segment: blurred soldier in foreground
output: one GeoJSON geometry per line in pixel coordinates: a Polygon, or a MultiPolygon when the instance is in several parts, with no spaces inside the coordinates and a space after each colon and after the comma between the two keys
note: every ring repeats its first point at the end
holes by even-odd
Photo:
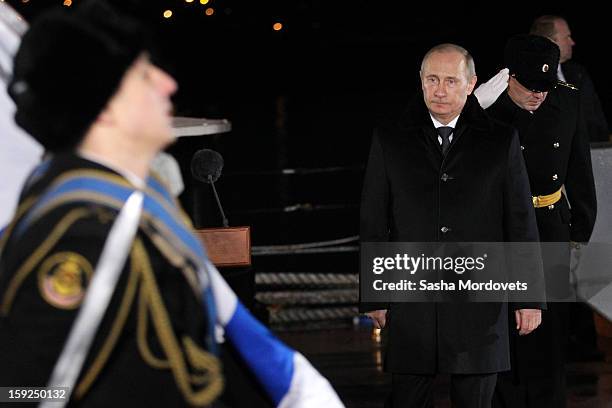
{"type": "Polygon", "coordinates": [[[140,26],[102,1],[84,1],[76,11],[54,11],[39,17],[25,35],[16,57],[9,92],[16,105],[15,121],[46,147],[47,157],[26,182],[16,215],[2,237],[0,252],[0,386],[35,386],[56,385],[56,374],[64,372],[64,357],[73,368],[75,359],[66,351],[87,334],[94,334],[92,343],[76,351],[85,355],[74,383],[58,383],[71,388],[71,403],[86,406],[211,406],[223,389],[222,369],[218,356],[217,338],[224,337],[232,342],[276,406],[295,406],[307,400],[318,406],[343,406],[327,381],[300,355],[278,341],[246,311],[212,265],[170,193],[162,183],[148,174],[154,156],[172,141],[170,96],[178,89],[174,79],[150,61],[146,38],[140,26]],[[116,242],[114,233],[133,197],[143,197],[142,206],[137,208],[137,233],[124,246],[107,253],[107,244],[116,242]],[[79,322],[88,320],[87,309],[105,288],[112,294],[99,322],[86,334],[75,330],[79,322]],[[119,274],[118,281],[109,288],[96,282],[114,268],[119,274]],[[119,255],[124,248],[128,252],[125,263],[119,255]]]}

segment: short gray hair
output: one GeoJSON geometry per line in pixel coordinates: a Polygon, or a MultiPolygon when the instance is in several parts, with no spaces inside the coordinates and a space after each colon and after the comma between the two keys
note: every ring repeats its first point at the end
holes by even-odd
{"type": "Polygon", "coordinates": [[[471,77],[476,75],[475,65],[474,60],[470,53],[464,48],[458,45],[450,43],[443,43],[445,44],[440,44],[433,47],[426,53],[422,60],[421,65],[421,72],[423,71],[424,65],[427,60],[433,53],[440,52],[456,52],[462,55],[464,58],[467,69],[468,79],[471,77]]]}
{"type": "Polygon", "coordinates": [[[544,15],[535,19],[532,24],[530,30],[530,34],[546,37],[550,39],[554,37],[556,33],[555,24],[556,21],[566,21],[563,17],[555,15],[544,15]]]}

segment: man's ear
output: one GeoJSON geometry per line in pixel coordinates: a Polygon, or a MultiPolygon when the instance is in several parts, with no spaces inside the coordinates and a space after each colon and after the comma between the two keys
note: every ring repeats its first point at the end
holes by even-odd
{"type": "Polygon", "coordinates": [[[468,83],[468,95],[472,94],[472,93],[477,82],[477,76],[475,75],[473,75],[470,79],[468,83]]]}

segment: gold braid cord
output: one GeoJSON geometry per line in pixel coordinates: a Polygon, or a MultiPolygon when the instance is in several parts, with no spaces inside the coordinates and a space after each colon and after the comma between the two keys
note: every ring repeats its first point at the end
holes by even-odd
{"type": "Polygon", "coordinates": [[[170,320],[154,276],[146,250],[141,240],[137,239],[132,247],[131,256],[131,271],[121,304],[111,330],[93,363],[77,387],[75,395],[79,400],[86,394],[106,363],[123,329],[137,291],[139,296],[137,318],[137,345],[144,362],[156,369],[170,369],[180,392],[188,403],[195,406],[203,406],[211,404],[221,392],[223,387],[220,362],[215,356],[198,347],[192,339],[186,336],[182,338],[182,349],[173,331],[170,320]],[[155,330],[167,359],[153,355],[147,341],[149,314],[152,319],[155,330]],[[189,366],[197,373],[189,373],[189,366]],[[199,390],[194,390],[195,385],[199,390]]]}
{"type": "MultiPolygon", "coordinates": [[[[186,336],[182,337],[183,349],[172,328],[171,322],[158,287],[145,249],[141,241],[136,241],[134,248],[134,256],[138,261],[141,277],[140,296],[139,305],[145,304],[162,348],[167,358],[167,362],[153,355],[147,345],[142,344],[141,340],[146,340],[146,335],[138,335],[139,349],[146,362],[153,362],[152,367],[161,368],[167,364],[171,370],[178,388],[190,405],[203,406],[212,403],[221,392],[223,388],[223,381],[220,362],[216,357],[197,346],[191,339],[186,336]],[[189,367],[196,371],[195,375],[190,373],[189,367]],[[200,390],[194,390],[193,384],[199,386],[200,390]]],[[[147,318],[147,312],[139,310],[139,326],[143,325],[147,318]]],[[[137,331],[141,332],[143,328],[139,327],[137,331]]]]}
{"type": "Polygon", "coordinates": [[[137,260],[133,255],[131,258],[130,273],[120,306],[117,313],[109,334],[105,340],[98,354],[91,365],[83,376],[75,391],[75,399],[81,399],[89,389],[106,363],[124,327],[135,297],[138,281],[141,279],[137,272],[137,260]]]}

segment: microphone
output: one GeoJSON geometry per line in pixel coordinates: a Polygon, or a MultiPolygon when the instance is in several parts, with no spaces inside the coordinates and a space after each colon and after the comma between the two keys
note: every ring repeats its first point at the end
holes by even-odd
{"type": "Polygon", "coordinates": [[[208,149],[201,149],[194,154],[191,161],[191,168],[192,176],[197,180],[209,184],[211,184],[216,201],[222,217],[223,226],[228,228],[228,221],[222,207],[214,183],[220,178],[224,162],[222,156],[216,151],[208,149]]]}
{"type": "Polygon", "coordinates": [[[224,165],[224,161],[221,155],[216,151],[208,149],[201,149],[194,154],[191,163],[191,171],[194,178],[199,181],[210,184],[216,182],[221,175],[222,169],[224,165]]]}

